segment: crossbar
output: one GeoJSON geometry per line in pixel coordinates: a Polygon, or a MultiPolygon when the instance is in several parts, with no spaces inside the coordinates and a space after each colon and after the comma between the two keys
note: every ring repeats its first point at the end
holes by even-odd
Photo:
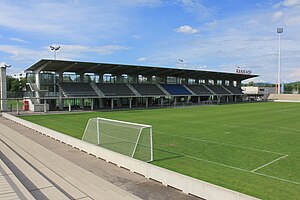
{"type": "Polygon", "coordinates": [[[128,122],[117,120],[110,119],[97,117],[97,121],[99,119],[100,120],[109,121],[110,122],[114,122],[126,124],[138,126],[145,127],[149,127],[149,128],[153,126],[149,125],[141,124],[136,123],[128,122]]]}

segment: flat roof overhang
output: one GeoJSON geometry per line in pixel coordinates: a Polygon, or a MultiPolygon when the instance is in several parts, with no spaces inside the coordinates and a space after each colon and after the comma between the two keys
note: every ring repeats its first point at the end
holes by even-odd
{"type": "Polygon", "coordinates": [[[60,73],[65,72],[73,72],[78,74],[83,73],[107,74],[120,75],[125,74],[132,75],[155,76],[171,76],[184,78],[207,79],[217,80],[220,79],[233,80],[237,80],[242,81],[251,78],[257,77],[260,75],[242,74],[221,72],[209,71],[196,70],[190,69],[184,69],[164,67],[147,66],[129,65],[123,64],[101,63],[90,62],[74,61],[58,60],[54,60],[42,59],[25,70],[28,71],[48,71],[60,73]]]}

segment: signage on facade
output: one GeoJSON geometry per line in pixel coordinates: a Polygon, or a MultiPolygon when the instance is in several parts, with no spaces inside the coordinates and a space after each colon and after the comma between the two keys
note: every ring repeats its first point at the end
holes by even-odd
{"type": "Polygon", "coordinates": [[[236,73],[239,74],[248,74],[248,75],[252,74],[252,71],[247,69],[242,69],[241,67],[237,67],[236,69],[236,73]]]}

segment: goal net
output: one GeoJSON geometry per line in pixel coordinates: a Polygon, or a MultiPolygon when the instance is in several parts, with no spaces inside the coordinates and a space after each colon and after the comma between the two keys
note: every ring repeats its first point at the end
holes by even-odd
{"type": "Polygon", "coordinates": [[[88,122],[83,135],[82,140],[102,147],[124,155],[128,156],[144,161],[148,162],[153,161],[153,155],[152,132],[152,125],[147,125],[128,122],[109,119],[103,118],[91,118],[88,122]]]}

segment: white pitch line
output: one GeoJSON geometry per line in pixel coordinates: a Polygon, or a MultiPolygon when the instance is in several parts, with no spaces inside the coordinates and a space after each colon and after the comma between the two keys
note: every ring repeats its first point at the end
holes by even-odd
{"type": "Polygon", "coordinates": [[[261,166],[251,171],[252,172],[254,172],[258,170],[271,164],[284,158],[288,156],[289,155],[286,155],[282,156],[276,159],[261,166]]]}
{"type": "MultiPolygon", "coordinates": [[[[206,159],[201,159],[196,157],[185,155],[184,155],[185,157],[201,161],[217,165],[233,169],[245,172],[249,172],[258,175],[263,176],[274,179],[298,185],[300,185],[300,183],[298,182],[293,181],[276,177],[274,176],[264,174],[256,172],[251,172],[253,171],[242,169],[237,167],[229,166],[231,165],[222,164],[217,162],[205,160],[206,159]]],[[[191,138],[187,137],[174,135],[170,134],[164,132],[156,131],[157,132],[168,135],[179,137],[181,137],[194,140],[198,140],[206,142],[215,143],[225,145],[242,148],[255,150],[264,152],[277,154],[280,155],[284,155],[281,153],[279,153],[265,150],[257,149],[249,147],[238,146],[225,143],[218,142],[214,141],[204,140],[195,138],[191,138]]],[[[68,125],[68,124],[63,123],[52,120],[49,120],[56,123],[65,124],[63,125],[68,125]]],[[[288,156],[289,155],[285,155],[281,157],[288,156]]],[[[74,127],[70,125],[69,125],[71,127],[74,127]]]]}
{"type": "Polygon", "coordinates": [[[186,155],[183,156],[185,157],[201,161],[213,164],[218,165],[229,168],[241,171],[247,172],[251,172],[250,170],[242,169],[243,168],[234,167],[229,165],[223,164],[216,162],[203,159],[192,156],[186,155]]]}
{"type": "MultiPolygon", "coordinates": [[[[285,182],[294,184],[299,185],[300,185],[300,183],[298,182],[285,179],[274,176],[269,175],[248,170],[236,167],[231,166],[229,165],[223,164],[216,162],[203,159],[187,155],[185,155],[183,156],[191,159],[193,159],[198,160],[204,162],[213,164],[229,168],[245,172],[251,173],[262,176],[278,180],[285,182]]],[[[289,155],[284,155],[287,156],[289,155]]]]}
{"type": "Polygon", "coordinates": [[[281,178],[280,178],[273,176],[260,173],[256,172],[251,172],[257,175],[259,175],[274,179],[279,180],[285,182],[292,183],[293,184],[300,185],[300,183],[298,182],[293,181],[281,178]]]}
{"type": "Polygon", "coordinates": [[[260,149],[250,147],[246,147],[237,145],[234,145],[226,143],[214,141],[208,140],[197,138],[183,136],[171,134],[164,132],[159,131],[155,131],[153,132],[161,133],[163,134],[177,137],[182,138],[198,141],[201,141],[209,143],[219,144],[225,146],[229,146],[239,148],[248,149],[262,152],[275,154],[280,155],[284,155],[286,154],[271,151],[260,149]]]}

